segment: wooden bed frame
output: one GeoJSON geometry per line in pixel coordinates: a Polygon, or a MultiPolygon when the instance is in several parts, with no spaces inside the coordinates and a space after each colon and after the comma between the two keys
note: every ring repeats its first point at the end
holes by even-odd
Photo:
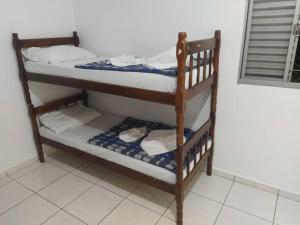
{"type": "MultiPolygon", "coordinates": [[[[44,144],[51,146],[76,155],[79,157],[97,162],[104,166],[137,180],[175,195],[177,207],[177,225],[183,225],[183,212],[184,190],[202,166],[207,161],[207,175],[211,176],[214,148],[214,139],[216,116],[217,94],[219,67],[219,57],[221,41],[221,31],[215,31],[215,36],[210,39],[187,42],[187,35],[183,32],[179,33],[176,53],[178,62],[177,90],[175,94],[122,86],[78,79],[48,75],[31,73],[26,72],[22,58],[21,49],[32,47],[44,47],[58,45],[67,45],[71,44],[77,47],[79,46],[79,39],[77,32],[73,32],[73,37],[33,39],[19,39],[17,33],[13,33],[13,45],[15,49],[19,68],[19,75],[22,83],[32,125],[35,143],[37,148],[40,162],[45,162],[42,146],[44,144]],[[87,94],[86,90],[90,90],[128,97],[175,106],[177,127],[176,174],[176,184],[170,184],[139,172],[79,150],[41,136],[39,132],[37,121],[38,114],[47,112],[68,104],[74,102],[81,100],[87,105],[87,94]],[[184,144],[184,126],[186,107],[186,103],[192,98],[208,88],[211,88],[211,110],[210,117],[201,128],[197,130],[190,140],[184,144]],[[54,101],[39,107],[34,107],[32,103],[29,90],[28,81],[34,81],[83,89],[82,93],[69,97],[54,101]],[[187,90],[185,80],[186,72],[186,61],[189,56],[192,60],[195,53],[197,56],[197,83],[193,85],[193,65],[190,65],[189,74],[189,82],[187,90]],[[203,80],[200,81],[200,53],[203,53],[204,57],[203,80]],[[193,155],[193,167],[188,163],[186,169],[187,175],[185,178],[183,172],[185,159],[189,159],[193,155]],[[210,137],[212,144],[208,150],[208,141],[210,137]],[[195,156],[200,153],[201,158],[198,162],[195,156]],[[201,152],[204,145],[205,151],[201,152]]],[[[189,61],[193,64],[193,60],[189,61]]]]}

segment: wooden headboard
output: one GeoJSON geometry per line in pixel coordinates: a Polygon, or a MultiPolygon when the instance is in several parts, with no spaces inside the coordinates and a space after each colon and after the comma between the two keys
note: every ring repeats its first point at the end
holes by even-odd
{"type": "Polygon", "coordinates": [[[24,87],[25,93],[26,103],[32,105],[29,92],[29,88],[27,82],[27,74],[24,65],[22,57],[21,49],[23,48],[36,47],[46,47],[58,45],[73,45],[77,47],[79,46],[79,38],[76,31],[73,31],[73,36],[69,37],[46,38],[32,39],[19,39],[17,32],[12,34],[13,40],[13,46],[16,52],[17,59],[19,71],[19,76],[21,80],[24,87]]]}
{"type": "Polygon", "coordinates": [[[76,31],[74,31],[72,37],[66,37],[50,38],[30,39],[19,39],[17,32],[12,34],[13,38],[13,43],[14,47],[16,50],[19,49],[33,47],[45,47],[59,45],[73,45],[77,47],[79,46],[79,38],[76,31]]]}

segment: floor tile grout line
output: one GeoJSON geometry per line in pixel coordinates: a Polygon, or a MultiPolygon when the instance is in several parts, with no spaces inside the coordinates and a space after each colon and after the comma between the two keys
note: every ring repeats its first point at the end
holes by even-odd
{"type": "Polygon", "coordinates": [[[235,180],[233,180],[228,192],[222,204],[224,205],[227,200],[227,198],[228,198],[233,187],[235,182],[235,180]]]}
{"type": "Polygon", "coordinates": [[[261,217],[247,211],[245,211],[241,209],[228,205],[225,204],[223,205],[232,209],[236,210],[249,215],[265,221],[268,222],[272,223],[272,220],[269,220],[265,218],[261,217]]]}
{"type": "MultiPolygon", "coordinates": [[[[64,169],[54,164],[52,164],[48,162],[46,162],[46,164],[42,165],[36,167],[31,170],[20,176],[15,178],[10,176],[15,173],[7,174],[5,175],[11,179],[12,179],[10,182],[0,187],[1,188],[14,181],[34,193],[25,199],[13,206],[9,209],[2,213],[0,214],[3,214],[12,209],[18,205],[22,202],[31,197],[35,194],[41,197],[38,193],[55,182],[70,174],[74,175],[82,179],[86,180],[92,184],[91,187],[86,190],[82,193],[76,198],[68,204],[65,207],[75,200],[85,192],[96,185],[115,194],[119,195],[118,194],[107,189],[97,184],[100,180],[102,180],[109,175],[113,171],[110,171],[107,173],[100,179],[95,183],[92,182],[77,175],[72,173],[75,169],[70,171],[64,169]],[[53,166],[63,170],[67,172],[66,174],[60,177],[43,188],[37,192],[30,189],[17,181],[20,177],[24,176],[29,173],[38,168],[47,164],[50,164],[53,166]]],[[[229,194],[232,187],[235,182],[239,183],[241,183],[236,181],[234,176],[234,180],[228,179],[232,181],[233,181],[232,185],[225,199],[224,204],[222,204],[222,209],[225,205],[229,207],[250,215],[264,220],[270,222],[272,222],[264,218],[255,215],[250,213],[231,206],[225,204],[225,202],[229,194]]],[[[139,183],[126,197],[118,195],[121,197],[152,211],[157,214],[160,214],[134,201],[132,201],[127,197],[136,190],[143,183],[139,183]]],[[[220,202],[192,191],[189,191],[200,196],[211,200],[220,203],[220,202]]],[[[274,215],[273,222],[274,223],[275,216],[277,204],[279,193],[277,193],[277,198],[274,215]]],[[[165,212],[170,206],[174,200],[172,200],[168,207],[160,217],[158,221],[157,222],[162,218],[165,212]]],[[[58,207],[59,208],[63,211],[73,216],[78,219],[80,218],[78,218],[66,211],[62,208],[58,207]]],[[[262,190],[258,188],[250,186],[251,185],[243,184],[253,188],[262,190]]],[[[15,172],[16,173],[21,170],[26,168],[28,166],[26,166],[15,172]]],[[[44,200],[46,200],[52,204],[56,205],[52,202],[46,199],[44,200]]],[[[34,162],[28,165],[29,166],[36,162],[34,162]]],[[[222,178],[224,177],[220,176],[218,176],[222,178]]],[[[216,219],[215,223],[218,220],[216,219]]],[[[221,211],[222,210],[220,210],[219,215],[221,211]]],[[[217,176],[219,175],[214,175],[217,176]]]]}
{"type": "Polygon", "coordinates": [[[10,174],[7,174],[7,176],[14,180],[18,179],[30,173],[34,170],[46,165],[49,164],[49,163],[45,161],[44,163],[40,163],[42,164],[38,166],[39,167],[33,168],[34,169],[28,171],[21,175],[17,177],[12,177],[12,175],[22,170],[23,169],[27,168],[25,167],[19,170],[14,173],[10,174]]]}
{"type": "Polygon", "coordinates": [[[30,164],[29,165],[22,168],[12,173],[7,173],[7,177],[8,176],[13,179],[17,179],[31,172],[36,169],[45,165],[49,163],[45,161],[46,162],[42,163],[39,161],[35,161],[37,162],[34,162],[30,164]],[[14,178],[12,176],[17,173],[26,168],[34,164],[34,163],[38,162],[39,162],[39,164],[37,167],[33,168],[21,175],[14,178]]]}
{"type": "MultiPolygon", "coordinates": [[[[272,224],[272,221],[267,219],[254,214],[250,212],[246,211],[243,210],[227,204],[226,203],[227,197],[226,200],[225,200],[223,205],[232,209],[234,209],[241,212],[252,216],[268,222],[271,222],[272,224]]],[[[236,183],[241,184],[235,180],[234,179],[233,186],[235,182],[236,183]]],[[[256,189],[258,188],[252,187],[251,186],[249,187],[256,189]]],[[[265,192],[270,193],[270,192],[265,191],[265,192]]],[[[249,186],[245,184],[243,185],[249,186]]],[[[260,190],[262,189],[257,189],[259,190],[260,190]]],[[[228,194],[229,196],[229,193],[228,194]]]]}
{"type": "MultiPolygon", "coordinates": [[[[26,200],[35,195],[39,196],[40,197],[46,201],[50,203],[59,209],[57,213],[61,211],[63,211],[67,213],[77,219],[86,224],[86,223],[79,218],[72,214],[66,211],[65,208],[81,196],[86,192],[93,187],[98,186],[96,187],[102,188],[114,194],[116,194],[116,193],[98,185],[96,183],[103,179],[107,176],[113,171],[107,171],[109,172],[105,175],[95,183],[92,182],[83,178],[72,173],[75,169],[71,171],[66,170],[54,164],[52,164],[48,162],[45,163],[45,164],[37,167],[31,170],[19,177],[15,178],[8,176],[12,179],[11,183],[12,182],[14,181],[28,190],[32,192],[32,195],[29,196],[25,199],[10,208],[1,214],[0,215],[4,214],[18,205],[22,202],[26,200]],[[70,174],[76,176],[87,181],[92,184],[89,188],[84,191],[78,196],[62,208],[49,200],[45,198],[41,195],[38,193],[52,184],[70,174]],[[42,166],[46,166],[44,165],[48,164],[62,170],[66,171],[67,173],[54,181],[48,184],[48,185],[37,191],[32,190],[24,185],[18,181],[16,180],[23,176],[42,166]]],[[[120,195],[117,195],[122,198],[124,198],[122,200],[109,214],[119,205],[126,199],[130,201],[130,200],[126,198],[137,189],[142,183],[138,183],[134,189],[125,197],[120,195]]],[[[143,206],[141,206],[147,209],[149,209],[143,206]]],[[[156,212],[155,213],[159,215],[160,214],[156,212]]],[[[22,168],[23,169],[27,167],[22,168]]],[[[154,212],[155,211],[151,210],[152,211],[154,212]]]]}
{"type": "Polygon", "coordinates": [[[202,194],[197,193],[193,191],[190,190],[188,191],[198,196],[206,199],[209,200],[213,201],[222,205],[223,203],[212,198],[206,196],[202,194]]]}
{"type": "Polygon", "coordinates": [[[59,177],[48,184],[44,187],[36,191],[37,190],[33,190],[28,187],[17,180],[18,179],[20,178],[15,179],[15,183],[16,182],[24,187],[28,189],[36,194],[39,194],[37,193],[43,190],[52,184],[64,177],[68,175],[69,174],[67,171],[67,173],[59,177]]]}
{"type": "MultiPolygon", "coordinates": [[[[67,213],[77,219],[83,222],[81,219],[76,216],[71,214],[68,212],[64,210],[64,207],[68,206],[67,205],[63,207],[59,206],[56,204],[52,202],[43,196],[38,193],[34,194],[40,197],[46,201],[53,205],[59,209],[58,212],[63,211],[67,213]]],[[[85,221],[84,223],[86,224],[85,221]]]]}
{"type": "Polygon", "coordinates": [[[217,225],[216,224],[223,209],[226,201],[230,193],[235,182],[235,177],[232,181],[231,185],[222,204],[222,205],[214,222],[213,225],[217,225]]]}
{"type": "Polygon", "coordinates": [[[125,198],[123,198],[109,213],[96,224],[99,225],[105,220],[105,219],[109,217],[109,215],[111,215],[116,208],[127,199],[125,198]]]}
{"type": "Polygon", "coordinates": [[[157,225],[164,216],[164,215],[171,206],[172,204],[175,200],[174,198],[169,204],[162,214],[160,216],[155,224],[156,225],[157,225]]]}
{"type": "Polygon", "coordinates": [[[129,201],[130,201],[130,202],[140,206],[144,208],[153,212],[154,213],[159,214],[157,215],[162,215],[162,214],[158,212],[153,210],[154,209],[150,209],[150,208],[143,205],[142,204],[130,199],[126,198],[125,199],[129,201]]]}
{"type": "Polygon", "coordinates": [[[29,196],[17,203],[12,206],[8,209],[4,211],[1,213],[0,212],[0,216],[3,215],[9,211],[16,207],[23,202],[27,200],[35,195],[36,194],[32,192],[29,196]]]}
{"type": "Polygon", "coordinates": [[[279,193],[278,193],[276,198],[276,202],[275,206],[273,219],[272,223],[275,224],[275,221],[277,209],[279,197],[279,193]]]}
{"type": "Polygon", "coordinates": [[[44,224],[52,218],[56,216],[61,210],[58,210],[57,212],[50,216],[44,221],[39,225],[43,225],[44,224]]]}
{"type": "Polygon", "coordinates": [[[37,194],[45,189],[51,185],[64,178],[70,174],[71,173],[66,173],[66,174],[62,176],[54,181],[50,183],[49,184],[38,191],[37,190],[37,194]]]}
{"type": "MultiPolygon", "coordinates": [[[[39,193],[37,192],[33,190],[32,190],[21,183],[17,180],[19,178],[15,179],[11,177],[12,181],[13,180],[12,182],[14,182],[18,184],[27,190],[28,190],[33,193],[32,194],[32,195],[29,196],[25,199],[19,202],[13,206],[9,208],[9,209],[2,213],[0,213],[0,215],[1,215],[11,210],[21,203],[33,196],[36,195],[41,196],[37,194],[39,193]]],[[[45,187],[43,189],[45,188],[51,184],[55,182],[54,180],[53,182],[49,184],[45,187]]],[[[60,179],[59,177],[56,181],[60,179]]],[[[65,176],[64,174],[63,178],[65,176]]]]}
{"type": "Polygon", "coordinates": [[[102,168],[105,168],[107,171],[108,172],[104,175],[102,176],[104,177],[98,178],[99,179],[95,182],[94,182],[78,175],[73,172],[76,170],[78,170],[82,167],[80,167],[75,169],[69,172],[71,173],[71,174],[85,180],[94,184],[98,184],[97,183],[105,178],[110,174],[112,174],[110,173],[114,171],[108,169],[104,167],[102,168]]]}
{"type": "MultiPolygon", "coordinates": [[[[77,168],[73,168],[79,166],[83,164],[83,161],[82,164],[75,165],[71,165],[65,164],[73,169],[69,170],[65,168],[63,168],[63,166],[56,165],[56,164],[51,161],[55,161],[55,160],[52,160],[47,163],[58,168],[64,170],[68,172],[71,172],[75,170],[77,168]]],[[[58,160],[56,160],[57,161],[63,163],[65,163],[58,160]]]]}
{"type": "MultiPolygon", "coordinates": [[[[27,190],[28,190],[33,193],[32,194],[26,198],[19,202],[2,213],[0,213],[0,215],[2,215],[6,213],[16,207],[23,202],[31,197],[35,196],[36,195],[40,197],[41,197],[48,202],[49,202],[55,206],[56,206],[55,204],[46,199],[40,195],[36,191],[32,190],[21,183],[17,180],[13,178],[10,179],[13,179],[12,183],[13,182],[14,182],[18,184],[27,190]]],[[[47,187],[61,178],[67,175],[66,173],[65,175],[59,178],[46,186],[40,190],[38,191],[40,191],[47,187]]]]}
{"type": "Polygon", "coordinates": [[[65,209],[61,207],[52,202],[44,197],[38,194],[34,194],[40,197],[46,201],[50,203],[59,209],[60,210],[56,211],[58,212],[48,218],[47,220],[42,223],[43,224],[49,220],[49,219],[53,217],[57,214],[62,211],[77,219],[85,224],[88,224],[86,223],[76,216],[71,214],[68,212],[64,210],[65,209]]]}
{"type": "Polygon", "coordinates": [[[129,193],[125,196],[122,195],[109,189],[106,187],[104,187],[96,183],[95,182],[95,186],[96,186],[103,189],[108,191],[114,194],[120,196],[118,197],[126,198],[130,193],[131,195],[131,192],[129,193]]]}
{"type": "Polygon", "coordinates": [[[81,193],[75,198],[63,207],[64,210],[71,204],[79,198],[84,194],[91,189],[97,185],[95,184],[92,185],[84,191],[81,193]]]}
{"type": "MultiPolygon", "coordinates": [[[[7,185],[13,182],[15,180],[12,180],[9,176],[9,179],[11,179],[9,182],[4,184],[0,186],[0,190],[1,189],[7,185]]],[[[7,175],[7,177],[8,177],[8,176],[7,175]]]]}
{"type": "Polygon", "coordinates": [[[134,189],[125,196],[122,196],[122,195],[107,188],[102,186],[99,184],[98,183],[98,182],[104,180],[110,173],[111,175],[111,172],[114,172],[112,171],[110,172],[108,172],[108,173],[101,178],[95,182],[93,182],[78,175],[71,173],[73,175],[84,180],[89,182],[95,186],[96,186],[100,188],[104,189],[114,194],[120,196],[118,197],[127,198],[140,184],[139,182],[135,188],[134,186],[134,189]]]}
{"type": "Polygon", "coordinates": [[[73,215],[65,210],[63,208],[62,211],[73,217],[77,219],[83,223],[87,225],[88,225],[86,222],[74,215],[73,215]]]}
{"type": "MultiPolygon", "coordinates": [[[[130,194],[134,193],[134,191],[136,191],[138,188],[139,187],[143,185],[145,183],[140,183],[135,189],[135,190],[132,191],[126,198],[127,200],[140,206],[141,206],[146,209],[150,210],[155,213],[157,214],[161,214],[158,212],[154,211],[154,210],[147,207],[135,201],[128,198],[130,194]]],[[[173,196],[172,194],[173,198],[171,202],[171,203],[173,202],[175,197],[174,198],[174,194],[173,196]]]]}
{"type": "Polygon", "coordinates": [[[99,181],[105,179],[103,178],[107,176],[105,176],[103,177],[98,179],[96,182],[94,182],[88,179],[82,177],[78,175],[73,173],[75,171],[74,169],[71,173],[70,171],[71,174],[84,180],[94,184],[98,184],[96,183],[99,182],[99,181]]]}
{"type": "MultiPolygon", "coordinates": [[[[8,171],[5,171],[6,176],[10,177],[12,179],[17,179],[29,173],[38,168],[47,164],[50,164],[49,161],[52,161],[47,159],[46,158],[51,158],[49,157],[53,155],[57,152],[52,152],[54,153],[48,154],[50,155],[46,154],[45,153],[45,162],[40,162],[38,158],[34,161],[33,162],[28,164],[28,165],[22,167],[13,172],[9,173],[8,171]],[[35,163],[39,162],[38,163],[40,164],[36,167],[19,176],[15,178],[12,177],[13,174],[15,174],[24,169],[27,168],[35,163]]],[[[53,165],[52,163],[51,165],[53,165]]]]}

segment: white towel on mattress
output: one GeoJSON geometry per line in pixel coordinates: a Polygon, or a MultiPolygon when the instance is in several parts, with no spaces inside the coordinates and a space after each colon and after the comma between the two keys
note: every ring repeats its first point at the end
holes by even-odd
{"type": "Polygon", "coordinates": [[[127,143],[136,141],[141,138],[145,136],[147,132],[147,128],[145,127],[142,127],[138,128],[134,128],[120,132],[119,137],[121,140],[127,143]]]}
{"type": "MultiPolygon", "coordinates": [[[[172,47],[172,48],[157,55],[149,58],[145,60],[144,65],[149,67],[163,70],[163,69],[176,68],[178,65],[176,53],[176,47],[172,47]]],[[[187,56],[186,65],[189,66],[190,62],[190,58],[188,57],[187,56]]]]}
{"type": "Polygon", "coordinates": [[[144,65],[154,68],[159,69],[165,69],[177,67],[176,48],[177,47],[174,47],[170,49],[157,55],[152,57],[145,60],[144,65]]]}
{"type": "Polygon", "coordinates": [[[76,104],[75,106],[64,108],[60,110],[57,110],[50,112],[44,114],[39,117],[39,120],[43,125],[51,130],[57,134],[61,133],[66,130],[80,126],[89,122],[97,118],[102,115],[101,113],[91,108],[89,108],[79,104],[76,104]]]}
{"type": "MultiPolygon", "coordinates": [[[[177,148],[176,137],[177,137],[176,130],[154,130],[149,133],[147,137],[142,140],[141,144],[141,148],[149,155],[156,155],[172,151],[176,149],[177,148]]],[[[184,141],[185,143],[186,139],[184,136],[184,141]]]]}
{"type": "Polygon", "coordinates": [[[143,64],[145,59],[143,58],[139,58],[132,55],[122,55],[118,57],[113,57],[109,58],[110,63],[114,66],[120,67],[124,67],[134,65],[138,65],[143,64]]]}

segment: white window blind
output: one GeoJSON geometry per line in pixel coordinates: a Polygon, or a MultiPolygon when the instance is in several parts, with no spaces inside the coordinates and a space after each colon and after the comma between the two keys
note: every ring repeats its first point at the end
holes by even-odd
{"type": "Polygon", "coordinates": [[[291,49],[292,39],[292,31],[295,18],[297,0],[249,0],[248,13],[245,36],[241,71],[241,78],[272,80],[284,80],[290,66],[288,60],[292,51],[291,49]]]}

